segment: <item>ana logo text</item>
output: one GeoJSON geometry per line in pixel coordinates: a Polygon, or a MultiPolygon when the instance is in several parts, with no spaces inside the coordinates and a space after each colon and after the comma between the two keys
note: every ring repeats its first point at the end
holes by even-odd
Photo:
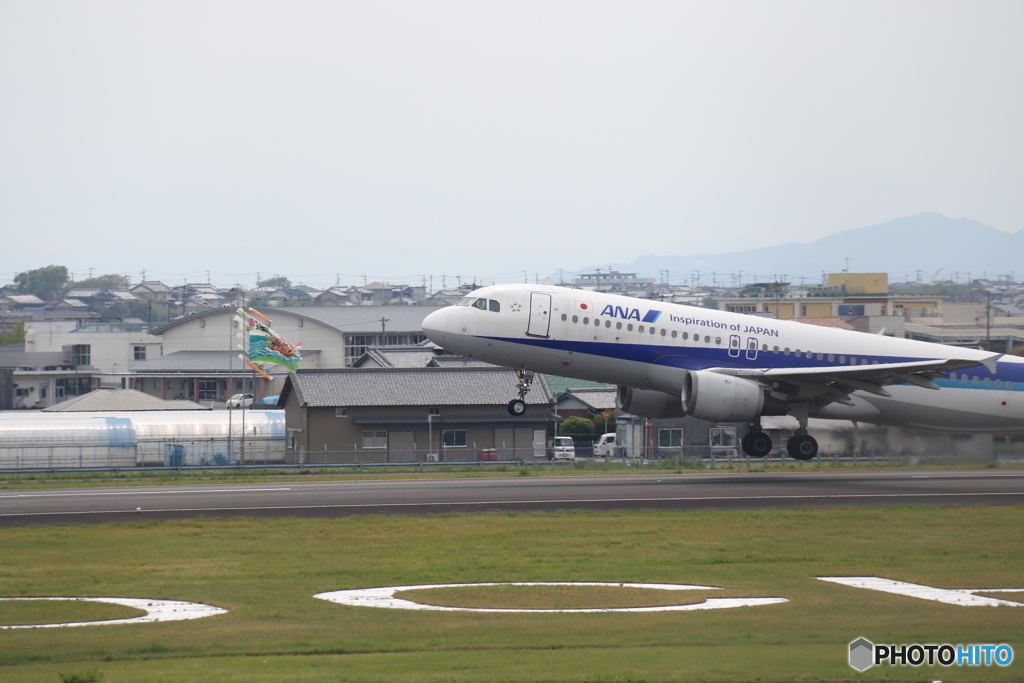
{"type": "Polygon", "coordinates": [[[642,317],[640,309],[627,307],[606,305],[602,311],[601,315],[647,323],[655,323],[661,315],[661,311],[650,309],[642,317]]]}

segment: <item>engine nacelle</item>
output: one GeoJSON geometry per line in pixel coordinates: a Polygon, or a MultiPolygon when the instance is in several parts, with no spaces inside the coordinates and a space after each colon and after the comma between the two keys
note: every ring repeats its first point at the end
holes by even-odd
{"type": "Polygon", "coordinates": [[[685,415],[678,396],[658,391],[637,389],[620,385],[617,390],[617,405],[620,410],[635,415],[652,418],[684,417],[685,415]]]}
{"type": "Polygon", "coordinates": [[[681,395],[681,406],[685,414],[700,419],[713,422],[745,422],[754,420],[761,415],[765,400],[764,388],[755,381],[739,377],[707,371],[689,371],[684,380],[681,395]]]}

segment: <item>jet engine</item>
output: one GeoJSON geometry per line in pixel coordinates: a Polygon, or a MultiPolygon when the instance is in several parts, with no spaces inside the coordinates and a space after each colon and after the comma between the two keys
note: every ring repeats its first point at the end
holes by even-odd
{"type": "Polygon", "coordinates": [[[744,422],[754,420],[761,415],[765,400],[764,389],[760,384],[752,380],[708,371],[689,371],[684,379],[681,394],[681,406],[685,414],[704,420],[714,422],[744,422]]]}
{"type": "Polygon", "coordinates": [[[652,418],[685,417],[684,411],[678,396],[655,390],[646,390],[623,386],[619,386],[617,390],[617,405],[620,410],[635,415],[652,418]]]}
{"type": "Polygon", "coordinates": [[[765,394],[761,385],[753,380],[707,371],[686,371],[682,381],[680,396],[656,390],[639,389],[623,386],[618,386],[617,403],[620,410],[636,415],[653,418],[665,418],[691,416],[711,422],[749,422],[766,413],[775,414],[785,414],[785,410],[778,411],[776,406],[766,406],[765,394]]]}

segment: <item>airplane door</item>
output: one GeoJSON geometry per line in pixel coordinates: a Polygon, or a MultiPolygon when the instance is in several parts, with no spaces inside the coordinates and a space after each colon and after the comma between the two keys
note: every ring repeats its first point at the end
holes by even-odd
{"type": "Polygon", "coordinates": [[[739,357],[740,353],[740,343],[741,343],[739,335],[730,335],[729,342],[729,349],[728,353],[730,357],[739,357]]]}
{"type": "Polygon", "coordinates": [[[530,311],[527,335],[538,337],[548,337],[549,333],[551,312],[551,302],[552,298],[550,294],[538,292],[531,292],[530,297],[530,311]]]}
{"type": "Polygon", "coordinates": [[[756,360],[758,351],[758,343],[757,339],[753,337],[749,337],[747,340],[746,359],[749,360],[756,360]]]}

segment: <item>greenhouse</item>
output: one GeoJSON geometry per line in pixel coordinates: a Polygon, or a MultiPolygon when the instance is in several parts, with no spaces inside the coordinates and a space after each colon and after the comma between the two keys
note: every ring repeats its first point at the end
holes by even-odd
{"type": "Polygon", "coordinates": [[[76,413],[0,412],[0,469],[82,468],[224,465],[284,462],[285,419],[283,411],[155,411],[76,413]]]}

